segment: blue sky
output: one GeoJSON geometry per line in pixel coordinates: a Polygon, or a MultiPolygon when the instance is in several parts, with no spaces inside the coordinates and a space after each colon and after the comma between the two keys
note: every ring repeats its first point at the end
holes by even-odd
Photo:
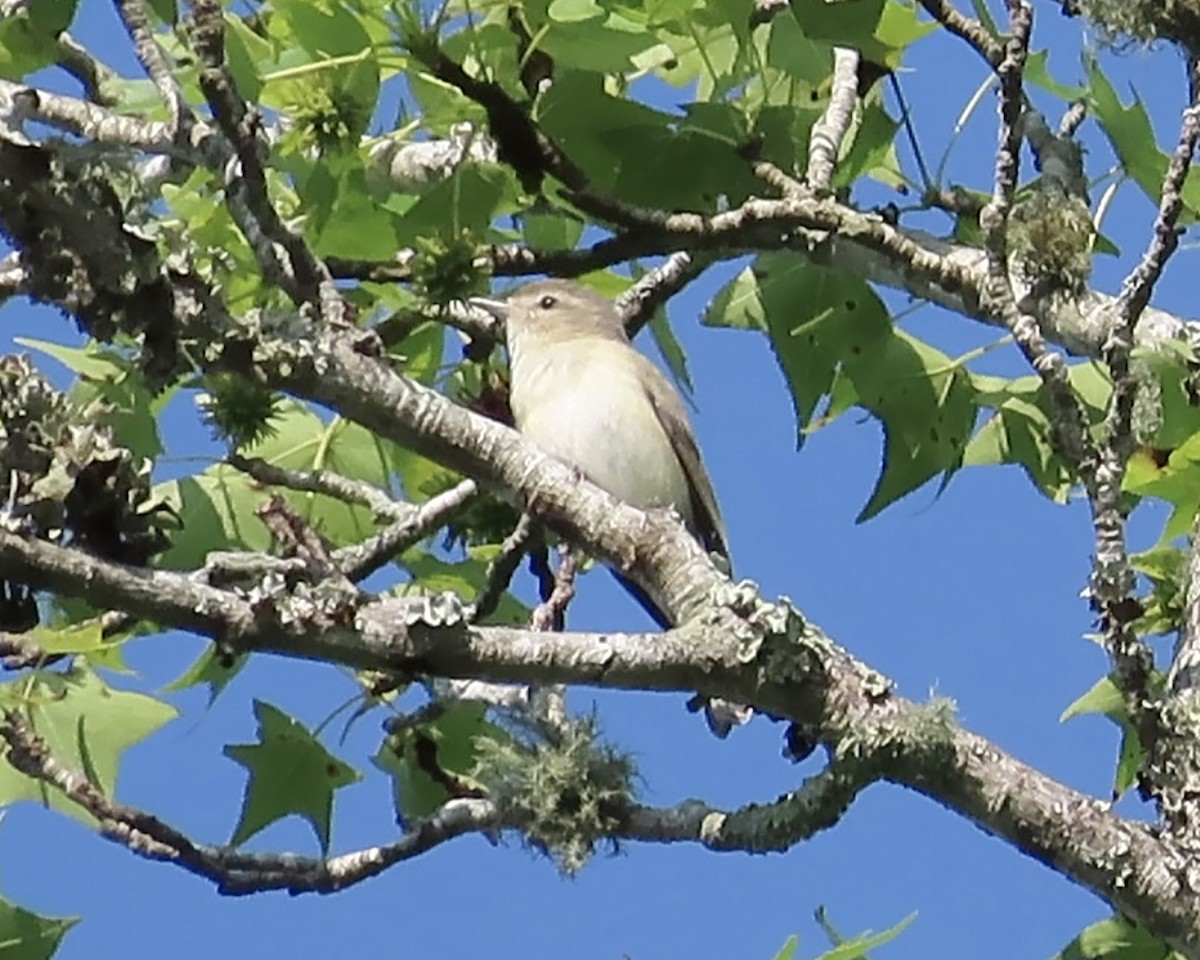
{"type": "MultiPolygon", "coordinates": [[[[780,857],[715,854],[694,847],[631,846],[616,858],[600,856],[574,881],[518,848],[469,836],[339,895],[293,899],[281,894],[227,900],[183,871],[137,859],[72,822],[26,803],[0,821],[0,891],[23,905],[46,914],[84,916],[59,953],[64,960],[104,957],[322,956],[339,949],[358,954],[604,958],[770,958],[789,934],[801,935],[800,956],[813,956],[827,945],[811,915],[822,904],[843,934],[880,930],[917,911],[916,922],[884,951],[894,960],[961,955],[987,960],[1048,956],[1087,923],[1108,915],[1104,903],[927,800],[894,786],[867,789],[836,828],[780,857]]],[[[1041,498],[1017,468],[964,471],[940,498],[927,486],[860,527],[853,520],[871,493],[882,449],[879,425],[851,413],[797,450],[790,402],[765,340],[752,334],[699,328],[696,317],[730,271],[716,271],[675,300],[670,315],[688,353],[696,388],[698,434],[726,515],[737,570],[772,594],[786,593],[837,641],[894,679],[907,697],[952,697],[961,722],[1073,787],[1107,796],[1117,742],[1116,730],[1097,717],[1059,724],[1060,711],[1106,670],[1079,593],[1088,572],[1090,529],[1085,504],[1058,507],[1041,498]]],[[[184,716],[126,756],[118,798],[158,813],[203,841],[228,839],[240,808],[245,773],[220,748],[255,739],[251,698],[267,699],[312,726],[355,691],[350,679],[330,667],[263,659],[248,668],[209,712],[198,691],[174,697],[184,716]]],[[[608,737],[637,754],[649,803],[671,804],[692,795],[725,806],[772,799],[815,770],[815,758],[799,768],[780,758],[782,728],[760,719],[725,742],[714,741],[678,697],[582,691],[571,695],[576,709],[597,708],[608,737]]],[[[955,44],[936,37],[915,48],[902,79],[926,154],[936,163],[952,125],[985,71],[955,44]]],[[[362,722],[341,753],[367,775],[363,783],[339,794],[332,839],[335,852],[386,841],[393,835],[389,784],[364,761],[376,746],[377,726],[362,722]]],[[[1103,61],[1123,97],[1135,82],[1165,143],[1173,144],[1184,84],[1174,55],[1135,52],[1103,61]]],[[[1105,228],[1123,254],[1097,262],[1096,286],[1113,292],[1145,244],[1154,211],[1132,186],[1124,188],[1105,228]]],[[[586,578],[569,617],[576,628],[643,629],[642,614],[602,575],[586,578]]],[[[955,149],[950,179],[987,190],[995,141],[994,102],[989,96],[955,149]]],[[[151,690],[174,678],[204,646],[194,638],[175,635],[132,643],[128,659],[151,690]]],[[[1062,21],[1052,4],[1036,5],[1035,48],[1053,47],[1051,67],[1063,81],[1080,81],[1078,21],[1062,21]]],[[[996,339],[996,332],[926,306],[903,323],[954,355],[996,339]]],[[[75,328],[54,312],[15,302],[0,309],[0,347],[19,335],[71,342],[75,328]]],[[[87,2],[75,31],[87,43],[101,42],[121,71],[136,70],[107,4],[87,2]]],[[[213,450],[184,401],[170,411],[169,450],[175,456],[213,450]]],[[[1157,291],[1155,305],[1183,313],[1191,303],[1186,281],[1195,253],[1184,248],[1157,291]]],[[[251,849],[316,851],[309,827],[290,819],[254,838],[251,849]]],[[[1134,547],[1152,543],[1163,514],[1145,506],[1134,519],[1134,547]]],[[[981,369],[1010,375],[1025,372],[1011,348],[987,356],[981,369]]],[[[1090,172],[1107,168],[1112,155],[1090,127],[1090,172]]],[[[1127,799],[1121,808],[1134,815],[1145,810],[1127,799]]]]}

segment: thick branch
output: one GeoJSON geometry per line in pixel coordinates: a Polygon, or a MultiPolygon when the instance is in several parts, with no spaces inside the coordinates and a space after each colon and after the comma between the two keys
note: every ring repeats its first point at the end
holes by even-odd
{"type": "MultiPolygon", "coordinates": [[[[181,574],[138,571],[69,550],[0,533],[0,574],[104,605],[121,605],[163,622],[226,638],[236,650],[258,650],[376,669],[409,669],[436,675],[504,682],[578,683],[624,689],[691,690],[730,696],[798,725],[841,754],[879,756],[878,775],[928,795],[1087,887],[1191,957],[1200,956],[1200,898],[1186,881],[1189,860],[1185,853],[1141,824],[1116,816],[1103,804],[1058,783],[956,725],[942,709],[921,706],[889,693],[886,682],[809,626],[764,637],[757,656],[747,661],[745,621],[723,615],[660,635],[553,633],[499,627],[471,628],[461,618],[431,627],[412,599],[380,599],[358,610],[353,627],[304,618],[284,598],[254,611],[233,593],[198,586],[181,574]]],[[[794,622],[795,613],[758,604],[760,623],[794,622]]],[[[592,496],[589,490],[579,497],[581,510],[592,496]]],[[[533,472],[553,472],[547,462],[533,472]]]]}
{"type": "MultiPolygon", "coordinates": [[[[544,273],[573,276],[634,258],[704,250],[721,258],[758,250],[791,249],[803,255],[820,248],[824,263],[937,304],[963,316],[1002,328],[1007,325],[986,297],[986,257],[978,248],[956,244],[921,231],[889,226],[894,242],[882,245],[872,237],[878,230],[872,217],[826,197],[819,205],[827,213],[809,225],[796,219],[785,201],[754,201],[754,216],[737,217],[738,210],[711,218],[696,217],[693,228],[664,233],[656,229],[623,234],[578,251],[533,251],[520,247],[493,247],[488,257],[496,274],[518,276],[544,273]]],[[[220,172],[230,160],[228,149],[201,120],[194,123],[192,144],[175,141],[171,125],[121,116],[87,102],[0,79],[0,104],[22,102],[25,115],[91,139],[167,154],[220,172]]],[[[1044,337],[1074,353],[1099,359],[1118,319],[1114,296],[1090,290],[1072,298],[1036,298],[1031,290],[1016,289],[1021,309],[1038,320],[1044,337]]],[[[1137,323],[1135,343],[1148,347],[1161,340],[1185,338],[1196,325],[1163,311],[1147,308],[1137,323]]],[[[400,281],[410,278],[407,266],[330,260],[332,274],[337,278],[400,281]]],[[[231,208],[242,225],[248,213],[235,203],[231,208]]]]}

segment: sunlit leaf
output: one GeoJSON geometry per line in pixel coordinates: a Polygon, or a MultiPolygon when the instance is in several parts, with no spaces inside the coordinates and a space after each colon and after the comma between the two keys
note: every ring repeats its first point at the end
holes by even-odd
{"type": "MultiPolygon", "coordinates": [[[[91,772],[101,790],[111,796],[115,788],[120,760],[125,750],[149,736],[177,715],[173,707],[151,697],[110,687],[91,671],[77,666],[67,673],[44,671],[0,685],[0,706],[20,710],[36,734],[44,740],[54,759],[71,769],[91,772]]],[[[7,764],[0,764],[0,804],[32,799],[90,823],[92,817],[53,788],[25,776],[7,764]]]]}
{"type": "Polygon", "coordinates": [[[79,921],[78,917],[53,917],[43,916],[23,908],[0,896],[0,955],[7,960],[49,960],[57,951],[63,937],[79,921]]]}
{"type": "Polygon", "coordinates": [[[225,746],[224,754],[246,768],[249,774],[241,814],[230,841],[236,847],[280,818],[295,814],[306,820],[314,830],[324,855],[329,846],[334,791],[359,781],[362,777],[355,769],[334,756],[298,721],[266,702],[255,700],[254,712],[259,725],[257,743],[225,746]]]}
{"type": "Polygon", "coordinates": [[[1114,916],[1088,926],[1051,959],[1054,960],[1097,960],[1102,957],[1108,960],[1165,960],[1169,957],[1179,956],[1162,941],[1152,936],[1123,918],[1114,916]]]}

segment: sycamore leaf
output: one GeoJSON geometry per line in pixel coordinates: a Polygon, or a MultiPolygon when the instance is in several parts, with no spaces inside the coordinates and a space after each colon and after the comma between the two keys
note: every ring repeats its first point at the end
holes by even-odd
{"type": "Polygon", "coordinates": [[[398,818],[403,822],[430,815],[449,799],[456,796],[478,795],[478,785],[471,777],[478,753],[477,740],[484,735],[493,738],[507,735],[485,719],[486,708],[483,704],[464,702],[449,706],[432,722],[405,727],[385,741],[372,759],[374,765],[392,778],[395,807],[398,818]]]}
{"type": "Polygon", "coordinates": [[[16,905],[0,896],[0,956],[7,960],[48,960],[56,953],[64,935],[79,921],[79,917],[48,917],[39,915],[16,905]]]}
{"type": "Polygon", "coordinates": [[[940,473],[948,478],[959,466],[977,414],[976,389],[964,365],[902,331],[893,329],[884,305],[861,278],[816,266],[793,254],[763,254],[719,293],[704,316],[707,325],[766,330],[790,390],[797,419],[798,439],[802,439],[823,396],[834,398],[835,384],[844,381],[853,391],[843,389],[837,409],[844,410],[849,396],[882,423],[885,439],[882,468],[873,494],[858,518],[861,523],[940,473]]]}
{"type": "Polygon", "coordinates": [[[196,686],[204,685],[208,687],[208,705],[211,706],[249,659],[249,654],[237,655],[230,659],[223,655],[216,644],[210,644],[198,658],[178,677],[163,688],[165,692],[176,692],[196,686]]]}
{"type": "Polygon", "coordinates": [[[104,637],[101,620],[94,618],[82,622],[56,627],[40,625],[24,636],[50,654],[65,654],[82,656],[94,667],[109,669],[121,673],[131,673],[122,656],[122,646],[127,636],[104,637]]]}
{"type": "Polygon", "coordinates": [[[1114,777],[1113,798],[1118,798],[1134,785],[1141,766],[1144,754],[1136,731],[1130,723],[1124,697],[1119,688],[1110,676],[1104,676],[1066,708],[1059,719],[1061,723],[1078,716],[1093,713],[1102,714],[1115,723],[1123,733],[1114,777]]]}
{"type": "Polygon", "coordinates": [[[1051,959],[1054,960],[1097,960],[1102,957],[1108,960],[1163,960],[1179,956],[1164,943],[1123,918],[1114,916],[1088,926],[1051,959]]]}
{"type": "Polygon", "coordinates": [[[650,320],[647,326],[658,350],[663,359],[674,382],[685,398],[693,394],[693,386],[688,368],[686,354],[664,313],[658,310],[650,320]]]}
{"type": "Polygon", "coordinates": [[[259,743],[225,746],[224,754],[245,767],[249,774],[241,814],[230,841],[231,845],[238,846],[275,821],[294,813],[308,821],[317,836],[323,854],[328,852],[334,792],[362,779],[358,771],[334,756],[300,723],[277,708],[261,700],[255,700],[254,711],[259,724],[259,743]]]}
{"type": "Polygon", "coordinates": [[[95,400],[101,400],[107,408],[101,421],[112,429],[115,442],[127,448],[136,455],[153,459],[161,453],[163,449],[155,418],[179,390],[176,385],[154,394],[144,385],[136,364],[112,350],[93,341],[80,349],[42,340],[17,337],[13,341],[58,360],[79,376],[71,391],[72,398],[84,406],[95,400]]]}
{"type": "Polygon", "coordinates": [[[860,523],[876,515],[885,507],[941,473],[947,481],[962,463],[963,453],[975,421],[977,409],[975,392],[967,369],[942,352],[897,329],[884,343],[845,360],[844,366],[857,391],[860,403],[882,421],[885,437],[883,468],[872,496],[857,518],[860,523]]]}
{"type": "Polygon", "coordinates": [[[844,0],[831,4],[823,0],[791,0],[791,10],[806,35],[812,39],[855,48],[868,60],[894,68],[898,66],[905,49],[915,41],[937,29],[937,23],[920,21],[916,5],[901,3],[894,0],[844,0]]]}
{"type": "Polygon", "coordinates": [[[1100,713],[1119,723],[1128,718],[1124,698],[1120,690],[1109,675],[1100,679],[1087,691],[1070,704],[1060,716],[1060,722],[1065,722],[1077,716],[1093,713],[1100,713]]]}
{"type": "Polygon", "coordinates": [[[704,315],[705,325],[767,331],[774,353],[788,384],[796,413],[798,441],[802,438],[821,398],[830,392],[839,366],[845,358],[871,350],[888,336],[891,322],[877,297],[858,279],[813,265],[806,260],[791,254],[764,254],[720,291],[704,315]]]}
{"type": "MultiPolygon", "coordinates": [[[[865,934],[849,939],[838,938],[834,948],[818,956],[817,960],[865,960],[867,952],[892,940],[907,928],[917,916],[914,912],[886,930],[876,934],[865,934]]],[[[825,923],[826,933],[832,928],[825,923]]]]}
{"type": "Polygon", "coordinates": [[[798,946],[799,940],[797,935],[791,935],[785,942],[772,960],[794,960],[795,954],[798,946]]]}
{"type": "MultiPolygon", "coordinates": [[[[255,512],[271,496],[277,493],[335,547],[360,541],[378,528],[368,507],[348,504],[328,495],[267,488],[226,464],[215,464],[199,474],[157,485],[154,494],[181,518],[180,528],[159,564],[170,569],[192,569],[202,564],[210,551],[238,548],[260,551],[270,549],[270,535],[255,512]]],[[[359,425],[338,417],[327,423],[305,405],[289,400],[281,404],[270,435],[243,451],[248,457],[259,457],[279,467],[304,470],[325,469],[390,490],[392,476],[408,454],[359,425]]],[[[427,361],[427,355],[414,353],[412,363],[418,368],[427,361]]],[[[423,334],[439,356],[441,341],[423,334]]]]}
{"type": "MultiPolygon", "coordinates": [[[[1093,57],[1084,58],[1089,82],[1087,89],[1089,110],[1096,118],[1126,172],[1155,204],[1159,203],[1163,180],[1170,162],[1167,154],[1159,148],[1146,108],[1136,94],[1131,106],[1125,106],[1093,57]]],[[[1181,223],[1195,222],[1200,206],[1200,177],[1192,169],[1186,178],[1181,192],[1184,205],[1181,223]]]]}
{"type": "MultiPolygon", "coordinates": [[[[20,710],[35,732],[44,739],[54,759],[68,767],[86,773],[108,797],[114,794],[120,758],[126,749],[146,738],[178,714],[173,707],[149,696],[111,688],[94,673],[78,665],[65,673],[42,671],[0,685],[0,706],[20,710]]],[[[20,773],[7,764],[0,764],[0,805],[23,800],[36,800],[92,824],[92,818],[55,790],[20,773]]]]}

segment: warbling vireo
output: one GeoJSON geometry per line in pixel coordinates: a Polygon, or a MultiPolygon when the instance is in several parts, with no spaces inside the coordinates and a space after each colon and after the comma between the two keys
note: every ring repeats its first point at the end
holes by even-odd
{"type": "MultiPolygon", "coordinates": [[[[470,301],[505,322],[511,370],[511,404],[517,428],[546,452],[579,469],[587,478],[617,498],[640,508],[673,508],[706,550],[728,557],[727,540],[713,488],[706,471],[681,397],[661,371],[631,344],[616,306],[598,293],[571,281],[551,279],[522,286],[502,300],[475,297],[470,301]]],[[[620,578],[662,627],[670,624],[640,589],[620,578]]]]}

